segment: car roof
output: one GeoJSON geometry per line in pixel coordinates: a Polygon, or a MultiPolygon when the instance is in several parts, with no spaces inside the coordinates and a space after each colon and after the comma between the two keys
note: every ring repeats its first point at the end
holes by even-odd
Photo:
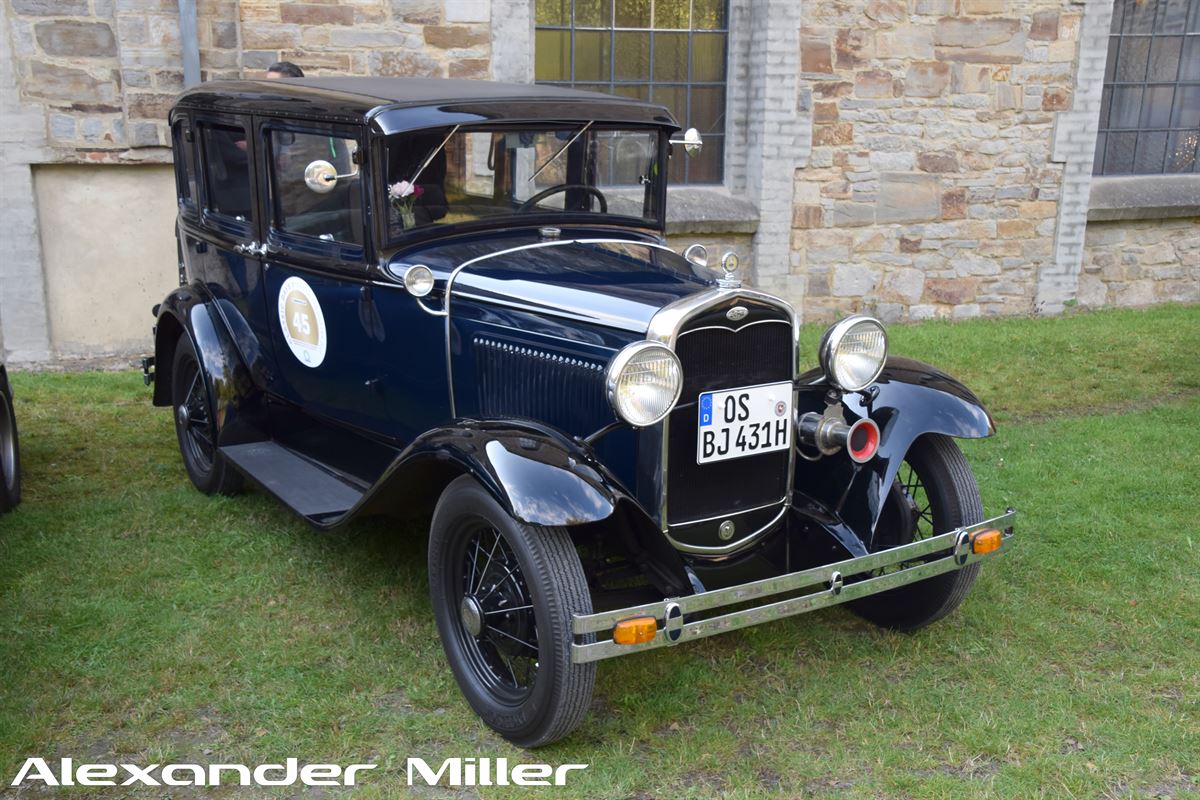
{"type": "Polygon", "coordinates": [[[503,83],[477,80],[387,77],[319,77],[271,80],[213,81],[188,89],[177,98],[175,107],[239,114],[251,113],[350,123],[370,122],[383,133],[479,122],[594,121],[665,125],[676,129],[678,125],[664,106],[627,98],[548,85],[503,83]]]}

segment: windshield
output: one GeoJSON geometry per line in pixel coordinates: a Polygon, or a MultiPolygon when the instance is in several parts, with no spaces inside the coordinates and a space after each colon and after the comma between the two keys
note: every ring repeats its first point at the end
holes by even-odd
{"type": "Polygon", "coordinates": [[[461,127],[394,135],[387,138],[388,240],[396,240],[414,229],[535,214],[581,214],[624,218],[625,223],[659,226],[662,170],[659,129],[621,129],[589,123],[540,129],[504,127],[461,127]]]}

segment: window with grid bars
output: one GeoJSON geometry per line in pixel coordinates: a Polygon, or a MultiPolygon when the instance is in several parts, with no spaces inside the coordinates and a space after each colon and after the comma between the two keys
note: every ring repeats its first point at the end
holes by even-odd
{"type": "Polygon", "coordinates": [[[1101,107],[1094,171],[1096,175],[1200,173],[1197,149],[1200,144],[1200,0],[1115,0],[1101,107]]]}
{"type": "Polygon", "coordinates": [[[704,149],[694,158],[671,158],[669,177],[670,183],[717,184],[724,180],[726,61],[728,30],[728,0],[536,0],[535,79],[539,82],[613,94],[652,101],[668,107],[683,127],[697,127],[704,140],[704,149]]]}

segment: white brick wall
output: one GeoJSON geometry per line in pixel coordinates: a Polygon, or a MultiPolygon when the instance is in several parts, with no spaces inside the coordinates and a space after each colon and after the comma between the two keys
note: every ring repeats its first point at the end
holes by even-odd
{"type": "Polygon", "coordinates": [[[40,362],[50,358],[50,342],[37,215],[30,164],[48,158],[45,148],[45,118],[40,109],[21,105],[8,33],[7,3],[0,2],[0,121],[0,219],[0,322],[5,359],[12,363],[40,362]]]}
{"type": "Polygon", "coordinates": [[[1112,0],[1086,0],[1077,62],[1075,90],[1072,108],[1057,118],[1051,160],[1065,164],[1058,213],[1053,262],[1046,262],[1038,276],[1036,307],[1039,312],[1052,314],[1062,312],[1065,303],[1077,298],[1083,253],[1104,75],[1113,6],[1112,0]]]}
{"type": "Polygon", "coordinates": [[[791,275],[791,226],[794,174],[803,154],[800,117],[798,109],[799,39],[801,4],[792,0],[750,0],[745,18],[737,20],[749,28],[750,57],[744,86],[747,95],[746,192],[759,211],[759,226],[754,239],[752,283],[757,287],[792,299],[803,294],[803,289],[791,275]]]}

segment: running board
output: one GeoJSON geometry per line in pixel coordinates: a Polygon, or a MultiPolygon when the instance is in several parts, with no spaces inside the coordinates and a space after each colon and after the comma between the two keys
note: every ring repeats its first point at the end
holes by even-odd
{"type": "Polygon", "coordinates": [[[346,514],[359,500],[365,492],[274,441],[265,441],[221,447],[219,452],[235,466],[294,511],[314,523],[325,522],[329,517],[346,514]]]}

